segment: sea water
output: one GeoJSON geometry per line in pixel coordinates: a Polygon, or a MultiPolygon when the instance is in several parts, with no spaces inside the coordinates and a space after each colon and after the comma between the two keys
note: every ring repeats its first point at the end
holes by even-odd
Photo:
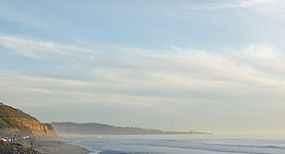
{"type": "Polygon", "coordinates": [[[285,154],[285,136],[230,136],[208,135],[113,135],[105,135],[101,136],[75,136],[63,137],[59,140],[66,142],[82,146],[87,148],[95,153],[102,154],[244,154],[285,154]]]}

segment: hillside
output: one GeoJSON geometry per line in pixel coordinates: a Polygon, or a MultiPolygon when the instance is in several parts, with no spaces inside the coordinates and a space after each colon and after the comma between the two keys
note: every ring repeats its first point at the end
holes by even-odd
{"type": "Polygon", "coordinates": [[[95,123],[85,123],[79,124],[81,123],[65,122],[53,122],[52,125],[56,130],[59,135],[110,135],[137,135],[142,134],[140,135],[146,134],[144,135],[151,134],[204,134],[201,132],[196,132],[192,131],[186,132],[175,132],[165,131],[154,129],[147,129],[131,127],[119,127],[105,124],[95,123]]]}
{"type": "Polygon", "coordinates": [[[13,132],[17,133],[21,133],[32,134],[38,136],[56,136],[55,130],[53,128],[50,124],[44,124],[40,122],[40,121],[26,113],[20,110],[4,104],[0,102],[0,133],[8,132],[9,133],[13,132]]]}

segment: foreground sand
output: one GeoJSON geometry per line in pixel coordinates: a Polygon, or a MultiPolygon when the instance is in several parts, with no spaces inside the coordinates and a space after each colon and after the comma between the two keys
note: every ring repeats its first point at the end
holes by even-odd
{"type": "Polygon", "coordinates": [[[38,151],[43,154],[86,154],[90,153],[90,151],[86,149],[79,146],[68,144],[62,142],[54,141],[36,141],[38,142],[34,143],[33,148],[34,149],[38,151]]]}

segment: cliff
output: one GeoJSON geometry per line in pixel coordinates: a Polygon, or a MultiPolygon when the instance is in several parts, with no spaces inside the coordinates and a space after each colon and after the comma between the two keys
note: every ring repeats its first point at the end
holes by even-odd
{"type": "Polygon", "coordinates": [[[0,102],[0,131],[5,132],[12,132],[19,133],[32,134],[36,136],[56,136],[56,132],[50,124],[41,123],[40,121],[26,113],[20,110],[4,104],[0,102]]]}

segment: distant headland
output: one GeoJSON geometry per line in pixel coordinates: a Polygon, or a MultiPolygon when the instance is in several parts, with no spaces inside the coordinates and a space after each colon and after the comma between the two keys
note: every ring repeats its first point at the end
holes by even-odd
{"type": "Polygon", "coordinates": [[[84,123],[64,122],[53,122],[52,125],[56,130],[59,135],[159,135],[180,134],[212,134],[210,133],[202,132],[190,130],[191,131],[178,132],[180,131],[165,131],[157,129],[149,129],[134,127],[126,127],[114,126],[106,124],[96,123],[84,123]]]}

